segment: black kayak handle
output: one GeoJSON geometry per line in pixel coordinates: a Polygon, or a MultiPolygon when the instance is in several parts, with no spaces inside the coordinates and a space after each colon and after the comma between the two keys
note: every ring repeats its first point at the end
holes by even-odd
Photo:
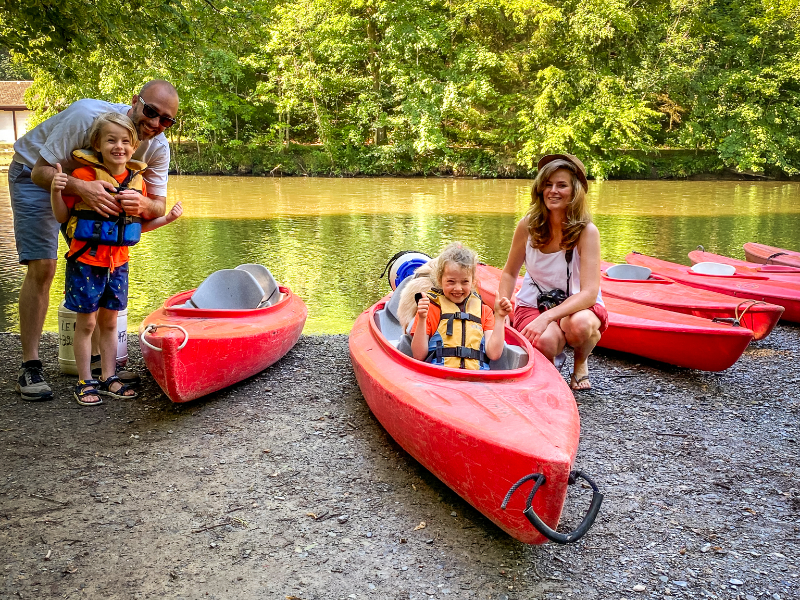
{"type": "Polygon", "coordinates": [[[603,501],[604,496],[590,477],[578,469],[569,473],[568,486],[576,483],[577,479],[581,478],[588,482],[593,491],[592,499],[588,510],[582,521],[574,531],[566,533],[559,533],[545,524],[532,508],[532,502],[535,494],[541,486],[547,482],[544,474],[538,473],[530,474],[523,477],[512,486],[500,506],[504,511],[511,497],[521,485],[532,479],[536,481],[526,501],[526,506],[523,513],[536,530],[549,540],[561,544],[574,543],[584,536],[594,523],[603,501]]]}

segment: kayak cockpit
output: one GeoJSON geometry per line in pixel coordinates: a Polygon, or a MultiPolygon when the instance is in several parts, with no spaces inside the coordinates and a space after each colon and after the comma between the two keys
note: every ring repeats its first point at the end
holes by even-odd
{"type": "Polygon", "coordinates": [[[165,308],[174,314],[178,312],[186,316],[243,316],[256,310],[260,312],[280,304],[290,296],[291,292],[277,282],[265,266],[258,264],[244,264],[232,269],[224,269],[213,272],[194,290],[183,292],[168,299],[165,303],[165,308]]]}
{"type": "Polygon", "coordinates": [[[263,308],[277,304],[282,298],[282,293],[280,287],[268,269],[262,265],[253,263],[240,265],[234,269],[224,269],[212,272],[192,293],[182,308],[191,308],[221,310],[243,310],[263,308]]]}
{"type": "MultiPolygon", "coordinates": [[[[385,305],[374,312],[374,322],[376,327],[389,344],[408,357],[412,357],[411,344],[411,336],[404,332],[398,317],[398,309],[400,302],[402,284],[394,292],[389,300],[385,305]]],[[[529,355],[524,347],[505,342],[503,353],[499,359],[490,362],[490,371],[507,371],[521,369],[529,363],[529,355]]],[[[446,369],[435,365],[429,365],[436,368],[446,369]]]]}

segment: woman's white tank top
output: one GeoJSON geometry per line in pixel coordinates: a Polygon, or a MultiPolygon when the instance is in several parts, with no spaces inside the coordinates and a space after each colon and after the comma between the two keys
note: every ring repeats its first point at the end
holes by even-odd
{"type": "MultiPolygon", "coordinates": [[[[567,292],[567,272],[566,251],[562,250],[552,253],[544,253],[537,249],[532,247],[529,238],[526,244],[526,256],[525,261],[526,273],[523,278],[522,286],[517,295],[517,302],[523,306],[536,307],[539,290],[533,282],[534,280],[543,293],[553,289],[560,289],[567,292]]],[[[573,252],[572,260],[569,268],[570,276],[570,283],[569,287],[570,295],[574,295],[580,291],[580,255],[576,245],[573,252]]],[[[595,303],[603,304],[600,289],[595,303]]]]}

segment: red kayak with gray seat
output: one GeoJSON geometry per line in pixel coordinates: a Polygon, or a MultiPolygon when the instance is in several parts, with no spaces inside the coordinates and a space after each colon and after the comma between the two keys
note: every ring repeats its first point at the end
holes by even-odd
{"type": "Polygon", "coordinates": [[[683,285],[665,277],[654,274],[648,267],[626,264],[613,264],[601,260],[601,290],[604,298],[612,297],[671,311],[744,327],[752,331],[756,340],[763,339],[772,331],[784,311],[783,307],[754,300],[737,299],[725,294],[683,285]]]}
{"type": "MultiPolygon", "coordinates": [[[[609,296],[603,298],[609,317],[609,326],[598,343],[600,347],[632,354],[678,366],[708,371],[721,371],[731,366],[737,361],[753,338],[752,330],[725,323],[716,323],[711,320],[649,306],[609,296]]],[[[502,271],[495,267],[480,265],[478,269],[480,296],[488,303],[494,302],[502,271]]],[[[517,279],[516,291],[522,284],[522,276],[517,279]]]]}
{"type": "Polygon", "coordinates": [[[697,249],[688,253],[688,256],[693,265],[706,262],[717,263],[728,265],[735,267],[737,273],[746,275],[753,274],[767,277],[771,280],[778,281],[783,281],[791,283],[800,283],[800,267],[795,267],[783,265],[769,264],[764,264],[735,259],[726,256],[708,252],[699,247],[697,249]]]}
{"type": "Polygon", "coordinates": [[[430,364],[411,358],[411,337],[404,333],[397,316],[401,287],[358,316],[349,337],[350,354],[357,381],[372,412],[395,441],[432,473],[504,531],[524,543],[539,544],[549,540],[564,543],[575,541],[591,526],[603,498],[595,485],[584,474],[572,470],[579,442],[579,416],[573,394],[557,370],[518,333],[507,328],[503,356],[490,364],[490,370],[465,370],[430,364]],[[588,480],[595,493],[586,517],[574,532],[556,532],[569,484],[581,477],[588,480]]]}
{"type": "Polygon", "coordinates": [[[142,355],[147,367],[166,395],[174,402],[186,402],[222,389],[257,374],[284,356],[299,340],[307,315],[307,307],[290,289],[277,283],[267,268],[257,264],[246,264],[233,269],[220,270],[209,275],[197,289],[181,292],[169,298],[143,321],[139,328],[142,355]]]}
{"type": "Polygon", "coordinates": [[[785,309],[781,318],[793,322],[800,322],[800,282],[796,283],[783,280],[777,280],[765,274],[737,271],[736,266],[712,262],[701,262],[690,267],[644,255],[633,251],[626,256],[626,262],[650,268],[653,272],[688,286],[718,292],[739,298],[760,301],[780,306],[785,309]]]}

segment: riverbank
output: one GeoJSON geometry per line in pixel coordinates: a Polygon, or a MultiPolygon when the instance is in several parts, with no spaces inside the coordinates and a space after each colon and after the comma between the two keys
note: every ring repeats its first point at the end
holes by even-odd
{"type": "MultiPolygon", "coordinates": [[[[0,334],[0,465],[0,596],[11,598],[149,598],[434,599],[701,598],[786,600],[800,595],[800,326],[779,325],[769,338],[753,344],[734,367],[718,375],[674,368],[600,350],[592,362],[593,391],[576,395],[583,424],[577,464],[599,483],[606,499],[594,528],[577,545],[528,547],[509,538],[426,471],[391,440],[367,409],[351,370],[345,336],[305,336],[285,358],[256,377],[198,402],[174,406],[147,377],[136,401],[108,401],[100,407],[82,409],[69,397],[72,380],[57,374],[57,337],[45,334],[45,370],[57,396],[51,403],[27,403],[12,391],[20,346],[17,335],[0,334]]],[[[574,527],[590,499],[586,489],[571,489],[563,521],[574,527]]],[[[136,341],[131,339],[131,365],[143,369],[136,341]]]]}
{"type": "MultiPolygon", "coordinates": [[[[512,178],[531,179],[537,174],[534,166],[518,163],[516,151],[473,147],[451,147],[446,150],[421,154],[389,145],[379,146],[347,146],[328,148],[318,144],[290,144],[282,146],[230,142],[216,145],[184,142],[172,144],[171,171],[176,174],[219,175],[357,177],[392,176],[404,177],[427,176],[483,178],[512,178]]],[[[767,177],[762,174],[743,173],[728,169],[715,151],[666,148],[652,151],[612,150],[599,155],[581,157],[589,168],[589,177],[611,179],[726,179],[731,180],[785,178],[784,174],[776,172],[767,177]]]]}
{"type": "MultiPolygon", "coordinates": [[[[518,163],[515,154],[487,148],[451,148],[447,151],[421,155],[396,151],[390,146],[341,147],[334,152],[318,144],[291,144],[281,147],[252,143],[199,144],[193,141],[173,142],[169,143],[172,151],[170,174],[190,175],[278,177],[289,176],[333,177],[454,177],[488,179],[533,179],[537,170],[518,163]]],[[[651,151],[610,151],[597,159],[602,163],[611,162],[617,166],[599,173],[592,171],[592,156],[583,157],[590,170],[590,176],[613,180],[644,180],[677,179],[706,180],[798,180],[798,176],[789,176],[773,168],[766,173],[742,172],[726,167],[715,151],[665,148],[651,151]]],[[[7,170],[13,156],[13,147],[9,144],[0,144],[0,171],[7,170]]]]}

